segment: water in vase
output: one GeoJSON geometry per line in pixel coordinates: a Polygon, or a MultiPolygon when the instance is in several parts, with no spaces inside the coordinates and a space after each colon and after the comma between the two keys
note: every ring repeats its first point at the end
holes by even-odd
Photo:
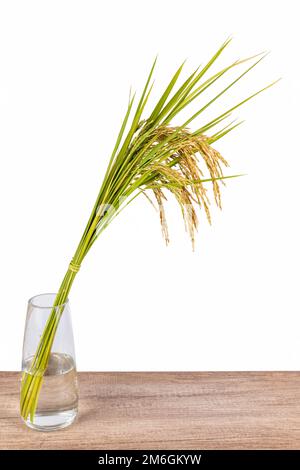
{"type": "MultiPolygon", "coordinates": [[[[76,417],[78,409],[78,391],[76,370],[73,358],[66,354],[53,352],[51,353],[47,369],[44,375],[38,402],[34,418],[32,423],[29,416],[26,422],[28,426],[38,430],[49,431],[65,427],[72,423],[76,417]]],[[[30,375],[30,367],[33,357],[29,357],[25,362],[24,372],[30,375]]]]}

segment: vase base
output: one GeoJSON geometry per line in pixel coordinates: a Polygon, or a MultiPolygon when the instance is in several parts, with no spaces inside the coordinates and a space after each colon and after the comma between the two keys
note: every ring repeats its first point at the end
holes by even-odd
{"type": "Polygon", "coordinates": [[[77,409],[73,409],[69,410],[56,413],[37,413],[35,414],[33,422],[28,417],[27,421],[23,420],[26,425],[30,428],[37,431],[45,432],[49,432],[59,430],[67,427],[71,425],[75,420],[77,416],[77,409]]]}

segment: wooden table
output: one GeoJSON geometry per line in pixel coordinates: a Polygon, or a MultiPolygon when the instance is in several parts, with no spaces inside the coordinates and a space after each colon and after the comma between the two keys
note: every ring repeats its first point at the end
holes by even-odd
{"type": "Polygon", "coordinates": [[[101,373],[79,373],[80,397],[80,410],[78,420],[70,428],[50,433],[43,433],[30,430],[23,425],[18,415],[19,383],[20,374],[13,372],[1,372],[0,377],[0,449],[7,449],[171,449],[300,449],[300,372],[199,372],[101,373]]]}

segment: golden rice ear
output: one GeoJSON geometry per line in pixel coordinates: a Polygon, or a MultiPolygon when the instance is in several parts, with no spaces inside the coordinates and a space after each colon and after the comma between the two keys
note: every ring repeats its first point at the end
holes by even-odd
{"type": "Polygon", "coordinates": [[[209,138],[204,135],[194,135],[189,130],[169,126],[161,125],[151,133],[151,143],[148,148],[149,153],[155,151],[157,145],[165,143],[163,150],[167,158],[158,160],[154,158],[151,167],[151,183],[145,187],[153,190],[158,203],[163,235],[168,244],[169,239],[163,203],[164,196],[163,189],[167,190],[173,194],[179,204],[187,231],[194,247],[195,239],[195,232],[198,226],[197,207],[203,208],[209,223],[211,223],[211,216],[209,208],[210,202],[203,180],[204,168],[209,172],[210,179],[216,204],[221,209],[221,196],[219,180],[223,178],[223,168],[228,166],[227,161],[209,143],[209,138]]]}
{"type": "Polygon", "coordinates": [[[163,201],[163,200],[167,200],[163,192],[160,188],[154,188],[153,191],[154,194],[158,204],[159,210],[161,227],[163,236],[167,246],[169,243],[169,236],[167,223],[166,219],[164,206],[163,201]]]}

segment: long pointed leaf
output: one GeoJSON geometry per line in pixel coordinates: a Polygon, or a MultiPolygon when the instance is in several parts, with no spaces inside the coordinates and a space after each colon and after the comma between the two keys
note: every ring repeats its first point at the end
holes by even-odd
{"type": "Polygon", "coordinates": [[[231,38],[228,38],[222,45],[208,62],[188,85],[183,92],[175,104],[168,103],[161,113],[160,120],[170,112],[168,111],[173,111],[170,113],[170,117],[166,118],[164,122],[168,123],[172,117],[174,117],[177,113],[176,109],[188,95],[195,86],[217,59],[224,50],[229,44],[231,42],[231,38]]]}
{"type": "Polygon", "coordinates": [[[275,85],[281,79],[279,79],[259,90],[240,102],[223,113],[217,117],[201,128],[197,129],[197,134],[200,134],[205,131],[214,126],[219,122],[227,117],[235,110],[253,98],[269,88],[275,85]]]}
{"type": "Polygon", "coordinates": [[[172,78],[165,90],[163,94],[158,102],[149,118],[149,121],[155,120],[159,114],[161,110],[168,98],[177,81],[180,74],[185,63],[185,60],[180,66],[172,78]]]}
{"type": "Polygon", "coordinates": [[[204,106],[191,117],[185,123],[186,126],[202,113],[205,110],[213,103],[218,99],[240,80],[243,77],[264,59],[265,55],[253,64],[240,75],[226,87],[212,99],[204,106]]]}

